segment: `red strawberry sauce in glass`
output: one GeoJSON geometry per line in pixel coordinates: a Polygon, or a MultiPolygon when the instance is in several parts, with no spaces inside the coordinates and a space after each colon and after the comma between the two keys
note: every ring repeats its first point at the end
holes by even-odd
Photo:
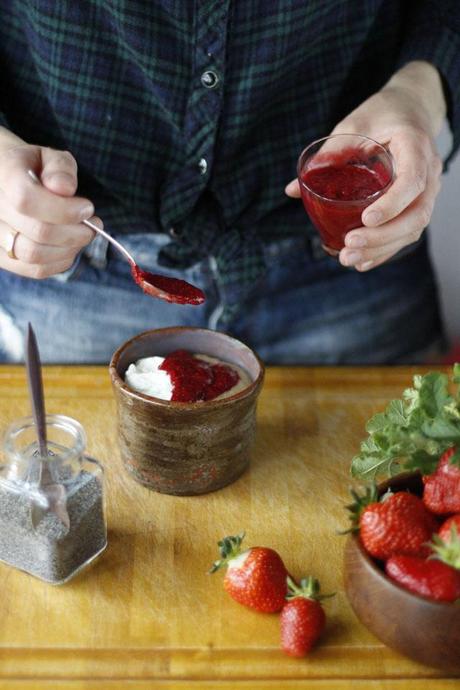
{"type": "Polygon", "coordinates": [[[351,230],[362,226],[361,216],[364,209],[384,193],[393,180],[393,168],[391,156],[383,146],[366,137],[345,134],[332,136],[312,143],[313,153],[308,156],[308,146],[299,159],[299,183],[304,206],[311,220],[318,230],[325,250],[335,256],[344,246],[345,235],[351,230]],[[334,150],[323,145],[328,139],[337,140],[342,139],[364,140],[364,144],[359,146],[343,141],[345,148],[339,148],[334,140],[334,150]]]}
{"type": "Polygon", "coordinates": [[[135,264],[132,264],[131,271],[133,278],[145,293],[155,297],[159,297],[169,302],[175,303],[196,305],[201,304],[205,301],[205,295],[203,291],[183,280],[178,279],[151,273],[143,270],[135,264]]]}
{"type": "Polygon", "coordinates": [[[196,357],[184,350],[178,350],[169,354],[164,360],[159,369],[166,371],[170,376],[173,388],[171,400],[181,402],[194,402],[211,400],[226,392],[235,386],[240,379],[238,372],[224,363],[210,363],[196,357]]]}
{"type": "Polygon", "coordinates": [[[308,187],[317,194],[332,200],[347,201],[358,201],[366,198],[381,190],[388,180],[385,170],[372,170],[361,165],[345,164],[347,165],[330,165],[326,167],[315,168],[308,170],[302,175],[302,179],[308,187]]]}

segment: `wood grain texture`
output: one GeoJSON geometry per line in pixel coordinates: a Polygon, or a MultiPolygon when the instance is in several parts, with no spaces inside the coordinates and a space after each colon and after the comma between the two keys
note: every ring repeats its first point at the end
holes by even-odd
{"type": "MultiPolygon", "coordinates": [[[[348,502],[349,464],[363,436],[365,421],[411,383],[411,376],[423,368],[269,368],[259,404],[257,439],[249,471],[233,484],[215,493],[194,497],[176,497],[151,492],[128,477],[122,467],[116,440],[115,408],[107,369],[99,367],[44,367],[44,383],[48,412],[69,414],[83,424],[88,435],[88,451],[102,462],[106,471],[109,547],[94,565],[69,584],[55,588],[1,564],[0,688],[75,688],[161,688],[168,689],[255,688],[397,689],[454,688],[458,681],[442,680],[443,673],[406,659],[383,645],[359,623],[345,598],[342,581],[342,554],[345,541],[335,533],[347,523],[343,504],[348,502]],[[338,595],[325,603],[329,620],[321,644],[305,660],[294,660],[280,653],[278,645],[278,616],[253,613],[232,601],[222,589],[222,574],[208,575],[207,570],[216,555],[216,543],[223,535],[247,531],[247,544],[267,545],[279,550],[293,576],[312,574],[320,579],[324,592],[336,591],[338,595]]],[[[0,428],[29,412],[24,369],[0,366],[0,428]]]]}
{"type": "Polygon", "coordinates": [[[40,681],[16,680],[0,681],[0,690],[236,690],[347,690],[352,686],[356,690],[458,690],[459,685],[457,680],[424,679],[376,680],[369,679],[363,680],[354,680],[351,686],[349,679],[341,680],[318,679],[302,680],[242,680],[237,682],[233,681],[183,680],[127,680],[122,681],[102,680],[85,680],[57,681],[40,679],[40,681]]]}

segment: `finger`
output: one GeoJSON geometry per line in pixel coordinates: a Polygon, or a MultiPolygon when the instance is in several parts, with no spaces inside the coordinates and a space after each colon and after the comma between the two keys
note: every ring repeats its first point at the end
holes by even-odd
{"type": "MultiPolygon", "coordinates": [[[[401,241],[403,245],[412,243],[418,240],[421,234],[430,221],[436,197],[440,187],[439,177],[434,174],[430,174],[425,192],[421,195],[404,211],[398,217],[375,229],[363,227],[349,232],[345,238],[345,248],[350,251],[358,249],[369,259],[374,259],[391,244],[401,241]]],[[[345,251],[344,258],[349,253],[345,251]]]]}
{"type": "Polygon", "coordinates": [[[357,251],[346,251],[342,249],[339,255],[339,260],[342,265],[348,267],[353,267],[360,271],[364,271],[381,264],[387,259],[394,255],[409,243],[399,240],[389,243],[384,246],[377,249],[365,251],[361,250],[357,251]]]}
{"type": "Polygon", "coordinates": [[[366,272],[384,264],[387,261],[393,257],[402,249],[404,245],[400,245],[391,248],[391,250],[381,256],[377,259],[368,261],[358,265],[354,268],[359,272],[366,272]]]}
{"type": "Polygon", "coordinates": [[[394,157],[397,174],[396,178],[386,193],[384,194],[364,211],[362,217],[363,224],[367,226],[374,226],[381,225],[396,217],[426,189],[428,170],[428,161],[431,160],[432,154],[428,140],[406,132],[395,137],[391,140],[389,148],[394,157]]]}
{"type": "Polygon", "coordinates": [[[52,192],[65,196],[73,196],[77,189],[78,184],[77,171],[77,164],[75,159],[69,151],[59,151],[48,148],[42,148],[41,152],[42,168],[40,178],[43,185],[52,192]]]}
{"type": "Polygon", "coordinates": [[[21,232],[17,232],[2,222],[0,222],[0,246],[4,248],[11,246],[11,237],[12,233],[16,233],[14,244],[14,256],[19,262],[30,264],[49,264],[73,261],[80,248],[68,247],[57,247],[44,244],[39,244],[31,240],[21,232]]]}
{"type": "MultiPolygon", "coordinates": [[[[94,237],[94,231],[81,223],[74,225],[57,225],[33,219],[18,213],[10,206],[6,202],[4,196],[0,194],[0,219],[7,223],[11,227],[19,231],[35,242],[54,246],[73,247],[80,248],[90,243],[94,237]]],[[[92,216],[91,221],[103,229],[103,224],[100,218],[92,216]]]]}
{"type": "Polygon", "coordinates": [[[297,179],[293,179],[285,188],[285,194],[293,198],[300,198],[301,194],[300,193],[300,188],[299,183],[297,179]]]}
{"type": "Polygon", "coordinates": [[[51,277],[67,270],[72,266],[74,260],[70,261],[61,262],[50,264],[32,264],[24,263],[18,260],[9,258],[4,251],[0,251],[0,269],[3,269],[20,276],[39,280],[51,277]]]}
{"type": "Polygon", "coordinates": [[[34,182],[27,172],[31,167],[37,174],[35,157],[29,150],[35,147],[21,147],[11,151],[9,155],[3,156],[0,160],[0,186],[9,204],[20,214],[48,223],[68,225],[78,223],[82,220],[91,217],[94,213],[94,207],[89,200],[78,197],[66,197],[52,192],[40,183],[34,182]]]}

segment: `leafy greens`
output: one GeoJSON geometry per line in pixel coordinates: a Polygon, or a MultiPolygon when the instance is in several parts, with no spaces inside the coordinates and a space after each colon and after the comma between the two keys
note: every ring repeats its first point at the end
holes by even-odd
{"type": "Polygon", "coordinates": [[[424,474],[429,474],[435,470],[440,455],[448,448],[455,445],[458,449],[449,461],[460,466],[460,364],[454,364],[452,382],[457,385],[455,396],[449,393],[449,379],[444,373],[432,372],[422,376],[416,375],[413,380],[413,388],[408,388],[403,392],[402,399],[392,400],[384,411],[375,415],[367,421],[366,430],[369,436],[361,443],[360,453],[353,458],[351,466],[351,476],[372,481],[381,475],[392,476],[406,470],[419,470],[424,474]]]}

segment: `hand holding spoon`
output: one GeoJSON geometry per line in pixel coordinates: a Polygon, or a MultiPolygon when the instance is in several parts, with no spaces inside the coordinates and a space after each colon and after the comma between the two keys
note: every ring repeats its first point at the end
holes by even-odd
{"type": "MultiPolygon", "coordinates": [[[[179,279],[151,273],[143,270],[138,266],[132,256],[125,247],[104,230],[100,228],[89,220],[84,220],[82,223],[103,237],[130,263],[132,276],[137,285],[148,295],[173,303],[196,305],[202,304],[205,300],[205,296],[203,291],[183,280],[179,279]]],[[[40,184],[40,180],[32,170],[28,170],[28,174],[34,182],[40,184]]]]}

